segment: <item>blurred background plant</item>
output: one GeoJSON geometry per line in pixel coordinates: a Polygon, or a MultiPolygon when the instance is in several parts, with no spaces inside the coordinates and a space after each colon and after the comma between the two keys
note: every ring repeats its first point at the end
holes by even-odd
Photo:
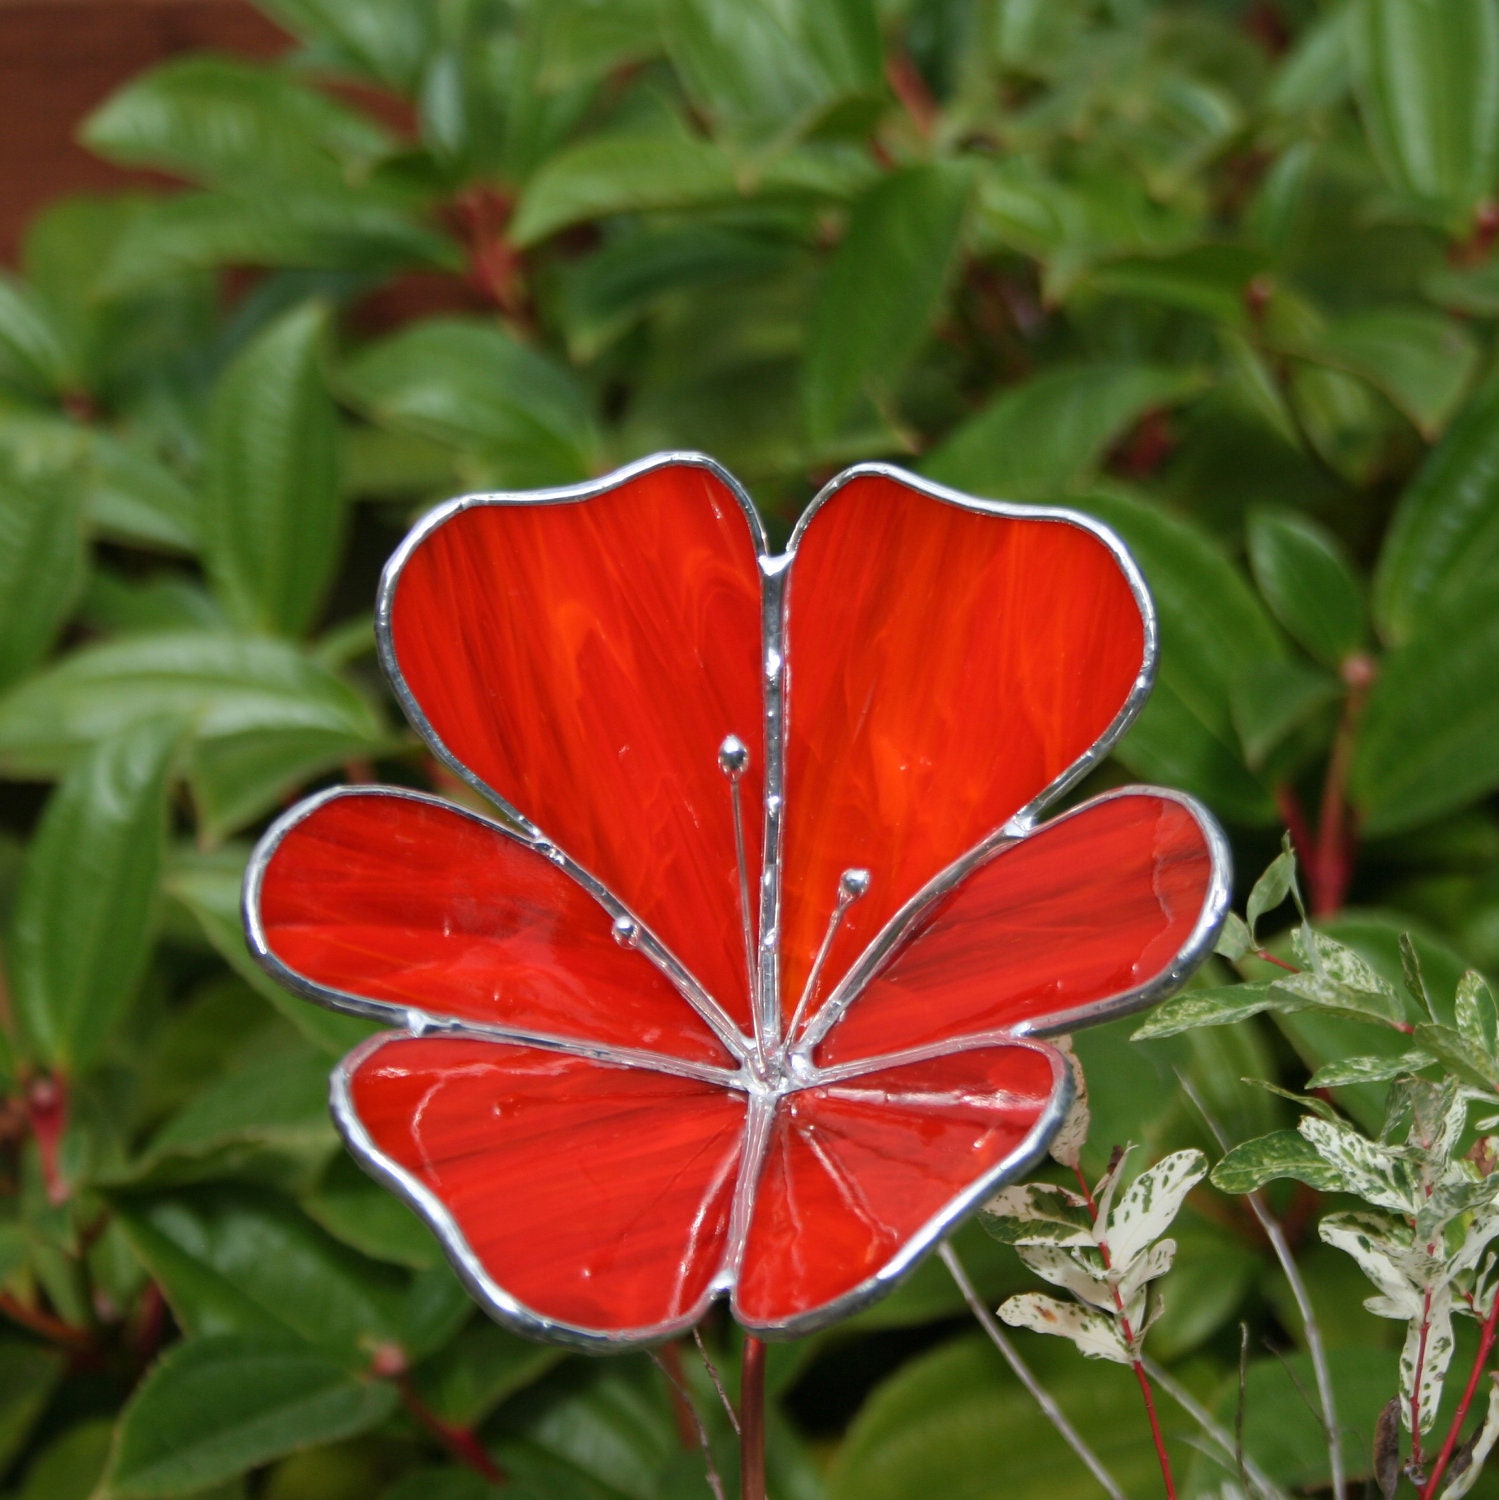
{"type": "MultiPolygon", "coordinates": [[[[465,489],[569,483],[664,447],[707,450],[747,481],[782,537],[817,484],[850,460],[883,456],[972,493],[1078,505],[1122,532],[1154,589],[1164,646],[1159,685],[1140,723],[1084,791],[1135,777],[1187,788],[1218,812],[1251,874],[1290,828],[1318,931],[1398,987],[1402,931],[1447,1030],[1465,969],[1499,966],[1499,259],[1499,0],[452,0],[265,0],[298,44],[272,63],[191,53],[134,79],[86,120],[81,138],[101,158],[177,178],[174,190],[61,199],[35,218],[0,294],[0,873],[7,997],[0,1034],[0,1488],[22,1499],[476,1500],[492,1490],[567,1500],[653,1500],[708,1493],[697,1427],[729,1475],[734,1438],[695,1347],[598,1362],[522,1343],[474,1314],[423,1228],[344,1159],[324,1112],[326,1068],[365,1028],[285,996],[249,966],[235,908],[248,842],[291,797],[339,778],[455,788],[399,723],[373,663],[370,605],[380,564],[424,506],[465,489]]],[[[1096,1495],[1096,1482],[1044,1425],[935,1262],[892,1299],[833,1333],[773,1350],[769,1485],[777,1500],[1096,1495]]],[[[1203,1181],[1186,1196],[1152,1358],[1229,1432],[1241,1397],[1247,1470],[1292,1493],[1328,1492],[1330,1473],[1302,1321],[1256,1214],[1203,1181]]],[[[1184,1080],[1232,1144],[1284,1131],[1300,1106],[1241,1078],[1292,1085],[1369,1048],[1366,1026],[1328,1006],[1266,1002],[1232,1023],[1131,1042],[1129,1023],[1078,1036],[1094,1112],[1082,1166],[1097,1179],[1117,1146],[1222,1154],[1184,1080]]],[[[1401,1327],[1366,1315],[1360,1266],[1313,1228],[1342,1182],[1310,1169],[1266,1189],[1320,1318],[1354,1494],[1372,1482],[1379,1415],[1399,1387],[1401,1327]]],[[[1155,1454],[1130,1371],[1018,1332],[1027,1357],[1129,1494],[1160,1493],[1155,1454]]],[[[1182,1495],[1224,1495],[1236,1472],[1171,1402],[1160,1413],[1182,1495]]],[[[1013,1249],[969,1228],[961,1252],[989,1306],[1031,1285],[1013,1249]]],[[[1346,1123],[1379,1131],[1393,1074],[1378,1068],[1318,1085],[1346,1123]]],[[[1278,916],[1250,911],[1257,946],[1287,962],[1278,916]]],[[[728,1373],[735,1333],[711,1321],[704,1344],[728,1373]]],[[[1453,1370],[1471,1365],[1481,1330],[1459,1319],[1453,1370]]],[[[1271,972],[1245,948],[1229,956],[1263,989],[1271,972]]]]}

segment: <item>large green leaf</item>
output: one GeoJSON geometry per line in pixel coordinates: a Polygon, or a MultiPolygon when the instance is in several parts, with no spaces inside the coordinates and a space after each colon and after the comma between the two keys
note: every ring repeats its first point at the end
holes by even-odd
{"type": "Polygon", "coordinates": [[[299,634],[312,623],[339,559],[344,517],[337,465],[337,418],[321,369],[325,316],[319,305],[309,304],[283,315],[255,338],[223,373],[214,392],[202,521],[204,558],[228,617],[243,628],[299,634]]]}
{"type": "Polygon", "coordinates": [[[1262,510],[1251,515],[1248,526],[1248,554],[1255,581],[1278,621],[1308,652],[1327,665],[1335,667],[1362,645],[1365,638],[1365,608],[1361,587],[1346,552],[1336,538],[1314,522],[1293,512],[1262,510]]]}
{"type": "Polygon", "coordinates": [[[1160,633],[1160,661],[1157,682],[1141,716],[1116,752],[1121,760],[1139,775],[1194,792],[1225,817],[1254,824],[1272,821],[1275,813],[1267,788],[1247,770],[1233,722],[1233,688],[1240,678],[1284,657],[1284,646],[1273,624],[1242,575],[1211,539],[1190,522],[1128,496],[1111,493],[1090,495],[1079,505],[1119,532],[1140,566],[1155,603],[1160,633]]]}
{"type": "Polygon", "coordinates": [[[882,52],[876,9],[870,0],[787,0],[771,5],[744,5],[735,0],[664,0],[661,23],[667,48],[690,95],[723,135],[756,145],[796,134],[837,101],[851,95],[875,95],[882,90],[882,52]]]}
{"type": "MultiPolygon", "coordinates": [[[[1001,1491],[1014,1500],[1095,1500],[1100,1486],[1016,1385],[997,1352],[975,1335],[953,1341],[907,1364],[877,1388],[861,1410],[836,1456],[828,1479],[828,1500],[906,1500],[918,1494],[942,1495],[943,1500],[988,1500],[1002,1475],[1001,1491]]],[[[1046,1386],[1128,1493],[1145,1495],[1160,1483],[1146,1425],[1137,1412],[1139,1395],[1127,1373],[1076,1363],[1046,1386]]]]}
{"type": "Polygon", "coordinates": [[[347,685],[293,645],[270,639],[186,631],[143,634],[80,649],[26,680],[0,700],[0,768],[13,775],[55,776],[95,743],[148,719],[174,715],[188,721],[199,744],[233,744],[247,739],[288,740],[326,760],[367,752],[382,744],[380,724],[369,704],[347,685]]]}
{"type": "Polygon", "coordinates": [[[342,373],[341,384],[348,397],[376,420],[467,449],[494,466],[505,484],[538,486],[578,480],[591,472],[594,441],[586,399],[568,371],[518,342],[496,325],[436,318],[413,326],[360,354],[342,373]]]}
{"type": "Polygon", "coordinates": [[[1391,642],[1403,642],[1425,625],[1438,605],[1475,585],[1489,571],[1499,572],[1499,380],[1490,380],[1475,394],[1422,466],[1398,505],[1381,553],[1375,579],[1373,602],[1380,630],[1391,642]]]}
{"type": "Polygon", "coordinates": [[[1388,833],[1418,826],[1472,802],[1499,785],[1499,591],[1481,588],[1430,610],[1419,632],[1383,660],[1360,727],[1351,776],[1351,790],[1367,833],[1388,833]]]}
{"type": "Polygon", "coordinates": [[[406,1281],[401,1273],[367,1259],[331,1238],[287,1199],[267,1190],[224,1186],[117,1198],[120,1221],[134,1249],[160,1283],[178,1321],[193,1335],[236,1334],[299,1339],[357,1367],[376,1343],[401,1339],[406,1281]]]}
{"type": "Polygon", "coordinates": [[[937,481],[973,493],[1013,499],[1051,498],[1077,488],[1093,476],[1110,449],[1147,411],[1180,403],[1202,390],[1202,378],[1194,371],[1134,363],[1104,363],[1056,366],[1002,392],[986,409],[960,426],[922,466],[937,481]]]}
{"type": "Polygon", "coordinates": [[[335,65],[408,95],[413,92],[436,30],[436,12],[417,0],[266,0],[265,8],[292,31],[317,48],[320,59],[331,56],[335,65]]]}
{"type": "Polygon", "coordinates": [[[424,223],[403,204],[367,190],[332,184],[314,189],[294,185],[263,193],[244,191],[188,192],[148,201],[130,220],[110,249],[101,277],[104,290],[112,295],[135,293],[186,273],[245,265],[323,269],[385,275],[410,267],[456,270],[461,260],[453,242],[424,223]]]}
{"type": "Polygon", "coordinates": [[[1464,396],[1479,363],[1479,349],[1472,335],[1457,321],[1429,309],[1385,308],[1349,316],[1327,325],[1295,350],[1304,357],[1358,376],[1383,393],[1430,441],[1440,433],[1464,396]]]}
{"type": "Polygon", "coordinates": [[[45,399],[63,390],[77,376],[65,334],[55,323],[50,311],[31,287],[9,275],[0,272],[0,386],[8,386],[32,398],[45,399]]]}
{"type": "Polygon", "coordinates": [[[83,488],[76,474],[66,469],[43,474],[22,475],[0,456],[0,685],[7,685],[29,669],[46,654],[72,608],[84,576],[85,555],[81,516],[83,488]]]}
{"type": "Polygon", "coordinates": [[[887,403],[935,318],[956,252],[968,194],[970,174],[946,163],[916,166],[885,178],[853,206],[843,241],[827,269],[813,309],[807,337],[804,394],[809,427],[816,442],[829,439],[860,395],[880,405],[887,403]]]}
{"type": "Polygon", "coordinates": [[[100,1054],[140,980],[150,952],[159,876],[164,852],[166,792],[174,754],[183,732],[180,720],[142,722],[98,743],[67,775],[52,796],[28,855],[15,912],[12,945],[15,1007],[31,1048],[40,1060],[70,1072],[83,1069],[100,1054]]]}
{"type": "Polygon", "coordinates": [[[283,72],[232,58],[201,55],[174,59],[128,82],[83,123],[82,138],[93,151],[122,165],[157,168],[204,182],[234,186],[248,179],[338,184],[350,168],[366,167],[389,150],[390,136],[372,120],[283,72]]]}
{"type": "Polygon", "coordinates": [[[1394,184],[1458,222],[1492,192],[1499,158],[1499,11],[1491,0],[1355,0],[1351,39],[1356,89],[1369,138],[1382,168],[1394,184]]]}
{"type": "Polygon", "coordinates": [[[7,1336],[0,1340],[0,1470],[5,1470],[25,1444],[66,1371],[66,1357],[60,1352],[29,1341],[7,1336]]]}
{"type": "Polygon", "coordinates": [[[125,1408],[101,1500],[164,1500],[208,1487],[299,1449],[338,1441],[375,1426],[393,1411],[398,1400],[393,1386],[355,1377],[312,1351],[265,1341],[227,1336],[189,1340],[172,1351],[155,1366],[125,1408]]]}
{"type": "Polygon", "coordinates": [[[754,168],[740,168],[719,145],[681,133],[655,130],[588,136],[553,156],[527,185],[510,226],[511,242],[524,249],[571,225],[603,217],[646,210],[709,207],[736,203],[745,198],[778,196],[838,200],[856,191],[876,175],[868,163],[837,153],[809,148],[785,154],[754,168]]]}

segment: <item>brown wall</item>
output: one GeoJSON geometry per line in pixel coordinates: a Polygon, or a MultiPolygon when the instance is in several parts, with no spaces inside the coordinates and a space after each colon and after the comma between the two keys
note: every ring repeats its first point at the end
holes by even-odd
{"type": "Polygon", "coordinates": [[[256,56],[270,56],[286,47],[287,37],[244,0],[0,0],[0,261],[13,264],[24,226],[37,209],[56,196],[78,190],[119,188],[149,178],[113,169],[73,143],[77,124],[120,83],[149,66],[183,50],[208,47],[256,56]]]}

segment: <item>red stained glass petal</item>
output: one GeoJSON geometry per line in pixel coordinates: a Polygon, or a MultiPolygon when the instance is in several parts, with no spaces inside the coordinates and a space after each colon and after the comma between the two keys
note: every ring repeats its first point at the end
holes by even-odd
{"type": "Polygon", "coordinates": [[[529,1315],[590,1332],[627,1333],[696,1318],[723,1258],[744,1125],[744,1096],[702,1083],[641,1070],[608,1067],[573,1055],[464,1038],[397,1037],[346,1061],[348,1101],[367,1140],[352,1143],[382,1166],[391,1164],[443,1206],[476,1265],[493,1285],[491,1301],[526,1322],[529,1315]]]}
{"type": "Polygon", "coordinates": [[[590,499],[568,502],[475,504],[452,513],[421,538],[404,563],[391,603],[391,643],[404,680],[446,750],[607,887],[648,926],[742,1026],[750,1030],[729,787],[716,759],[725,736],[736,733],[755,753],[742,787],[752,882],[758,878],[761,837],[761,612],[756,540],[744,512],[723,480],[702,465],[675,463],[651,468],[590,499]]]}
{"type": "Polygon", "coordinates": [[[1172,970],[1186,947],[1200,947],[1221,904],[1221,883],[1205,818],[1188,802],[1146,791],[1107,795],[1041,828],[976,868],[929,908],[910,937],[863,988],[817,1050],[818,1064],[829,1066],[934,1041],[1034,1024],[1055,1027],[1079,1007],[1106,1006],[1150,987],[1172,970]]]}
{"type": "Polygon", "coordinates": [[[789,582],[789,680],[782,945],[784,1008],[794,1008],[827,923],[843,869],[864,866],[873,874],[868,894],[848,911],[820,980],[824,996],[888,919],[927,882],[1033,799],[1089,750],[1119,714],[1144,665],[1145,635],[1141,609],[1118,558],[1095,533],[1069,521],[996,515],[940,501],[894,478],[864,473],[847,482],[814,514],[798,544],[789,582]]]}
{"type": "Polygon", "coordinates": [[[759,1184],[735,1300],[736,1315],[753,1329],[854,1309],[826,1309],[876,1277],[894,1277],[946,1227],[945,1222],[925,1236],[919,1232],[965,1193],[990,1190],[981,1180],[1027,1144],[1058,1088],[1058,1056],[1049,1048],[1011,1042],[888,1067],[793,1094],[779,1106],[759,1184]]]}
{"type": "Polygon", "coordinates": [[[442,803],[399,794],[354,792],[323,801],[287,830],[268,861],[260,883],[258,910],[266,949],[296,975],[325,988],[426,1013],[549,1035],[651,1050],[728,1067],[733,1061],[703,1021],[647,958],[614,942],[610,917],[585,890],[543,856],[493,826],[442,803]]]}

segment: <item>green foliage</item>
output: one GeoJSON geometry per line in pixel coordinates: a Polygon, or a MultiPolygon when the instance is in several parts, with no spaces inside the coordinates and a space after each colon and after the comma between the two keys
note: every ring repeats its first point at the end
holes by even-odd
{"type": "MultiPolygon", "coordinates": [[[[1455,1301],[1427,1326],[1464,1370],[1489,1263],[1456,1263],[1488,1234],[1487,1098],[1499,1099],[1499,1024],[1484,973],[1499,970],[1499,5],[1493,0],[546,0],[262,0],[296,43],[273,63],[187,53],[125,84],[82,127],[91,150],[178,186],[58,202],[35,220],[0,296],[0,1110],[0,1496],[93,1497],[674,1500],[706,1493],[700,1449],[677,1436],[668,1384],[644,1356],[596,1363],[518,1340],[475,1315],[426,1228],[346,1159],[325,1116],[326,1067],[371,1028],[289,997],[248,960],[237,911],[246,848],[288,800],[338,778],[432,785],[433,765],[393,712],[373,661],[370,608],[382,560],[426,505],[467,489],[567,485],[661,448],[711,451],[748,481],[780,538],[822,480],[849,460],[882,457],[972,493],[1081,509],[1123,536],[1155,596],[1162,653],[1151,703],[1084,793],[1136,777],[1190,790],[1224,820],[1248,881],[1201,979],[1137,1021],[1078,1038],[1092,1098],[1057,1158],[1116,1191],[1101,1233],[1172,1164],[1217,1161],[1112,1272],[1072,1176],[1027,1187],[990,1225],[960,1240],[984,1297],[1045,1325],[1031,1271],[1062,1289],[1047,1308],[1115,1358],[1145,1346],[1218,1423],[1218,1438],[1157,1392],[1183,1496],[1273,1495],[1330,1481],[1306,1332],[1242,1194],[1282,1210],[1329,1342],[1351,1485],[1374,1477],[1375,1424],[1403,1377],[1390,1323],[1413,1285],[1455,1301]],[[1474,1119],[1458,1140],[1418,1130],[1453,1088],[1474,1119]],[[512,1477],[502,1492],[461,1456],[468,1437],[512,1477]],[[1249,1325],[1241,1472],[1234,1452],[1243,1322],[1249,1325]],[[1385,1274],[1386,1322],[1361,1309],[1370,1266],[1385,1274]],[[1181,1082],[1229,1136],[1220,1152],[1181,1082]],[[1112,1292],[1140,1316],[1124,1336],[1112,1292]]],[[[776,1497],[1097,1493],[988,1346],[951,1330],[962,1300],[936,1263],[872,1315],[776,1356],[770,1451],[776,1497]]],[[[1154,1492],[1156,1462],[1132,1374],[1019,1330],[1014,1339],[1131,1495],[1154,1492]]],[[[719,1469],[733,1470],[732,1429],[692,1348],[683,1369],[719,1469]]],[[[736,1335],[712,1321],[705,1340],[732,1387],[736,1335]]],[[[1442,1493],[1499,1493],[1494,1480],[1454,1463],[1442,1493]]],[[[1492,1446],[1481,1381],[1463,1437],[1492,1446]]]]}

